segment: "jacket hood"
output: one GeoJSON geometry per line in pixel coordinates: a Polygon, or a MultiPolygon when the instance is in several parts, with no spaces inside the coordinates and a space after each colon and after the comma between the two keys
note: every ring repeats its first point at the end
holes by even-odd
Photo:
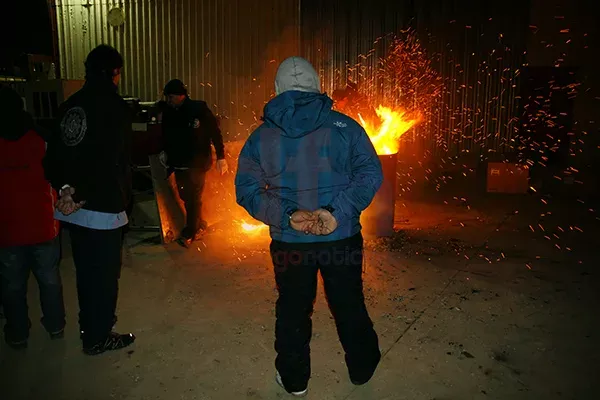
{"type": "Polygon", "coordinates": [[[271,124],[281,129],[285,136],[299,138],[319,128],[327,119],[331,110],[333,102],[327,95],[321,94],[319,76],[313,67],[306,59],[294,56],[286,59],[281,63],[276,74],[275,87],[276,96],[264,107],[264,118],[267,124],[271,124]]]}
{"type": "Polygon", "coordinates": [[[313,93],[320,93],[320,82],[319,77],[312,65],[304,58],[294,56],[286,59],[281,63],[276,74],[275,85],[275,91],[278,96],[287,91],[297,91],[313,93]]]}
{"type": "Polygon", "coordinates": [[[267,103],[264,109],[264,118],[267,125],[274,125],[282,130],[284,136],[296,138],[302,137],[316,130],[324,124],[330,114],[333,102],[327,95],[318,93],[310,93],[293,90],[291,91],[286,91],[277,96],[267,103]]]}

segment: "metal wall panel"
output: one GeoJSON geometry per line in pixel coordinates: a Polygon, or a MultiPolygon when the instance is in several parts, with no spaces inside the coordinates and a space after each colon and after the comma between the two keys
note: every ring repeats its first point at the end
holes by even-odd
{"type": "Polygon", "coordinates": [[[153,101],[160,98],[163,86],[170,78],[180,78],[188,85],[192,98],[204,99],[223,118],[222,127],[228,138],[245,137],[257,122],[264,104],[273,92],[273,81],[278,63],[287,57],[296,54],[298,50],[299,9],[297,0],[56,0],[56,9],[61,78],[80,79],[84,77],[83,63],[88,52],[99,44],[106,43],[115,47],[123,54],[125,61],[120,94],[137,97],[145,101],[153,101]],[[123,8],[126,23],[116,29],[107,22],[108,14],[113,7],[123,8]]]}
{"type": "Polygon", "coordinates": [[[331,93],[335,88],[343,88],[348,77],[366,87],[368,94],[377,96],[383,105],[392,104],[399,100],[388,98],[379,77],[380,59],[385,57],[390,35],[412,29],[432,61],[431,66],[443,79],[444,93],[425,111],[426,119],[402,142],[417,144],[406,150],[411,151],[417,147],[424,151],[456,155],[467,152],[485,155],[491,152],[513,152],[511,139],[517,126],[519,70],[525,61],[526,32],[528,23],[529,1],[506,0],[496,5],[480,0],[419,0],[390,2],[382,0],[361,1],[357,0],[301,0],[301,25],[302,53],[313,62],[321,75],[324,90],[331,93]]]}
{"type": "Polygon", "coordinates": [[[56,9],[61,73],[63,78],[78,79],[84,77],[83,61],[88,51],[101,42],[113,45],[123,53],[126,62],[121,92],[148,101],[159,99],[164,82],[176,77],[186,81],[193,97],[204,99],[225,119],[223,127],[230,139],[245,137],[258,122],[264,103],[272,94],[274,77],[278,63],[289,55],[299,54],[309,59],[321,74],[324,90],[330,93],[350,77],[359,82],[369,82],[369,90],[388,102],[384,82],[378,81],[379,60],[383,57],[390,42],[388,34],[412,28],[444,82],[444,92],[426,112],[426,119],[406,138],[405,143],[415,143],[424,150],[454,154],[467,152],[482,153],[511,151],[514,130],[517,126],[518,77],[524,58],[529,1],[506,0],[498,5],[478,0],[419,0],[390,2],[382,0],[165,0],[56,0],[56,9]],[[108,11],[117,5],[125,11],[125,24],[117,29],[109,26],[107,19],[108,11]]]}

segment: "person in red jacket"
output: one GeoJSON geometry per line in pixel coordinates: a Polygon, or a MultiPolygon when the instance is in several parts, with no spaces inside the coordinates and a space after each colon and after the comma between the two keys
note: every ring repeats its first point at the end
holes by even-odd
{"type": "Polygon", "coordinates": [[[26,348],[31,324],[28,316],[27,293],[27,284],[29,275],[32,271],[39,285],[41,306],[43,313],[42,323],[52,339],[62,338],[65,325],[65,314],[62,284],[58,266],[60,254],[58,235],[59,231],[59,224],[54,218],[54,206],[57,199],[56,194],[45,177],[43,161],[46,150],[46,142],[39,129],[34,126],[32,118],[24,109],[21,97],[13,90],[6,86],[0,86],[0,185],[2,192],[0,199],[0,269],[2,301],[6,320],[4,330],[6,343],[13,348],[26,348]]]}

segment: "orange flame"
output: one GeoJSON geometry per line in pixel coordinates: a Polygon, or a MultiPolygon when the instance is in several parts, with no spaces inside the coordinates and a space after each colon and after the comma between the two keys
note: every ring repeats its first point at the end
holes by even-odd
{"type": "Polygon", "coordinates": [[[420,122],[421,118],[420,113],[411,117],[407,116],[407,112],[401,109],[396,110],[379,105],[375,112],[380,119],[379,123],[372,121],[365,121],[362,116],[358,114],[361,124],[369,136],[378,155],[389,155],[397,153],[400,147],[400,139],[403,134],[420,122]]]}
{"type": "Polygon", "coordinates": [[[242,230],[249,233],[253,233],[258,232],[262,230],[267,227],[267,225],[261,224],[251,224],[242,220],[240,224],[242,230]]]}

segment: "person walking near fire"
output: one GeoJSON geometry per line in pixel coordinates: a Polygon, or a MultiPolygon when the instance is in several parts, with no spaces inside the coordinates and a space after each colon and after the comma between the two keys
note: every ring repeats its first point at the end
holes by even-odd
{"type": "Polygon", "coordinates": [[[240,154],[235,182],[237,202],[255,218],[270,226],[271,241],[270,249],[279,296],[276,304],[275,347],[277,354],[275,362],[277,383],[294,396],[300,397],[307,394],[311,371],[310,362],[311,316],[317,288],[317,275],[320,270],[329,304],[345,354],[350,380],[358,386],[370,381],[381,358],[377,336],[365,305],[362,278],[363,241],[359,219],[362,211],[369,205],[383,180],[382,168],[371,141],[362,127],[350,117],[332,110],[332,100],[320,91],[319,77],[310,63],[299,57],[291,57],[280,63],[275,82],[276,96],[264,107],[264,123],[249,136],[240,154]]]}
{"type": "Polygon", "coordinates": [[[162,162],[169,172],[174,172],[179,195],[184,204],[186,215],[186,224],[177,242],[186,248],[206,230],[208,225],[202,214],[202,198],[205,182],[206,173],[212,167],[212,144],[215,148],[217,159],[217,168],[221,175],[225,174],[228,170],[225,154],[223,139],[217,119],[204,101],[191,100],[186,87],[181,80],[175,79],[168,82],[164,89],[165,100],[159,102],[158,107],[162,117],[162,133],[164,149],[160,156],[162,162]]]}

